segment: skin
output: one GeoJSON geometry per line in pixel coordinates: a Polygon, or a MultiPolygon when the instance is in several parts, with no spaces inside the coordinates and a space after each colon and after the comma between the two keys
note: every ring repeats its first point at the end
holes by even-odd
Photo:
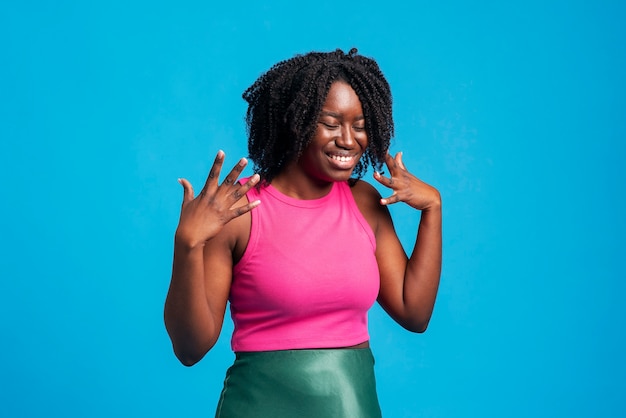
{"type": "MultiPolygon", "coordinates": [[[[250,211],[263,202],[248,202],[244,194],[260,180],[255,174],[244,186],[236,182],[247,162],[242,158],[220,185],[218,179],[224,163],[224,153],[219,151],[203,189],[195,199],[192,185],[185,179],[180,180],[184,193],[180,219],[175,238],[173,272],[165,306],[165,322],[176,355],[184,365],[194,365],[213,347],[221,331],[231,283],[233,267],[243,254],[248,242],[251,220],[250,211]]],[[[390,316],[403,327],[414,332],[424,332],[432,315],[440,277],[442,244],[441,233],[441,200],[439,192],[410,173],[402,163],[402,154],[387,155],[388,178],[376,172],[373,179],[390,189],[390,195],[383,199],[373,186],[360,180],[351,189],[358,207],[374,232],[377,244],[376,257],[380,272],[380,289],[378,301],[390,316]],[[422,212],[414,248],[409,258],[405,252],[395,232],[387,205],[403,202],[422,212]]],[[[368,144],[361,104],[354,90],[344,82],[338,81],[332,84],[318,120],[317,128],[311,143],[299,159],[290,163],[272,182],[273,186],[286,195],[301,199],[314,199],[327,195],[334,182],[348,180],[368,144]]],[[[365,341],[353,347],[366,347],[370,344],[365,341]]]]}
{"type": "Polygon", "coordinates": [[[324,196],[330,191],[333,182],[348,180],[360,158],[367,148],[368,142],[364,118],[360,101],[353,89],[347,84],[343,82],[335,82],[331,86],[319,116],[316,131],[308,147],[299,159],[288,164],[282,172],[274,178],[272,185],[285,194],[292,197],[303,199],[314,199],[324,196]]]}

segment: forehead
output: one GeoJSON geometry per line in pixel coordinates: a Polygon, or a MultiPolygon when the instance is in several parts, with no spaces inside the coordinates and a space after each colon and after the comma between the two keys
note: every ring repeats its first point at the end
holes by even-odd
{"type": "Polygon", "coordinates": [[[351,86],[347,83],[343,81],[334,81],[329,90],[322,108],[323,111],[336,111],[345,112],[349,111],[353,112],[362,113],[362,106],[359,97],[351,86]]]}

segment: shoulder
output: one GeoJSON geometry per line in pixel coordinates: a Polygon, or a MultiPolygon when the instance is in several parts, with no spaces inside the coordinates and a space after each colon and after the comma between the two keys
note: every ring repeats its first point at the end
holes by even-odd
{"type": "Polygon", "coordinates": [[[367,182],[362,180],[358,180],[349,183],[350,189],[353,196],[360,208],[362,205],[366,205],[379,204],[381,196],[374,186],[367,182]]]}
{"type": "Polygon", "coordinates": [[[389,217],[389,213],[386,207],[380,203],[381,196],[377,189],[371,184],[362,180],[357,180],[350,184],[350,189],[354,198],[357,207],[375,232],[377,231],[380,220],[389,217]]]}

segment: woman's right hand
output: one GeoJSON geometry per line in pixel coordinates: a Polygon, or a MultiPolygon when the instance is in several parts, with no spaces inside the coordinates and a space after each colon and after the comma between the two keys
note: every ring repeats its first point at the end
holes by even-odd
{"type": "Polygon", "coordinates": [[[225,156],[224,152],[220,150],[217,155],[209,173],[205,184],[199,195],[195,198],[192,185],[185,179],[178,179],[183,188],[184,194],[179,223],[176,232],[175,239],[176,245],[189,249],[203,246],[206,241],[216,236],[229,221],[248,212],[260,204],[259,199],[237,207],[233,207],[247,192],[259,182],[259,174],[254,174],[245,185],[238,184],[237,179],[247,164],[247,160],[243,157],[226,177],[220,186],[218,183],[219,177],[223,164],[225,156]]]}

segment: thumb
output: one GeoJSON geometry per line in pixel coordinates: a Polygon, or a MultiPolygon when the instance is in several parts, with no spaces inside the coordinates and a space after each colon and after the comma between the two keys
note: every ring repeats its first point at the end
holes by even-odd
{"type": "Polygon", "coordinates": [[[183,204],[194,199],[194,193],[192,185],[187,180],[183,178],[179,178],[178,181],[182,186],[183,188],[183,204]]]}

